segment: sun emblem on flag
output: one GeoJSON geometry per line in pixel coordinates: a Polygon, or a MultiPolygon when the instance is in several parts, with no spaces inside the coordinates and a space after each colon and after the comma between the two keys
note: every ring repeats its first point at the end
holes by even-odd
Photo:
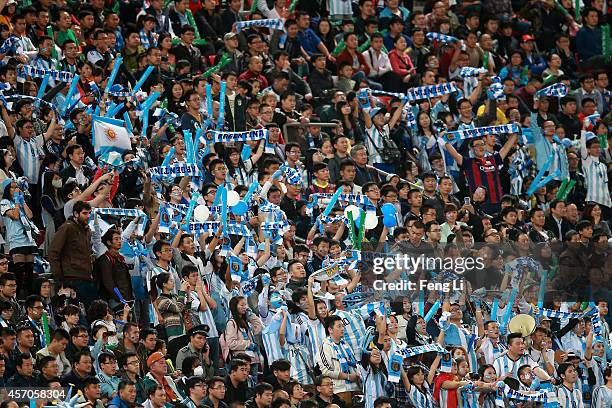
{"type": "Polygon", "coordinates": [[[105,132],[106,135],[109,140],[114,140],[117,136],[116,132],[115,131],[111,129],[107,129],[105,132]]]}

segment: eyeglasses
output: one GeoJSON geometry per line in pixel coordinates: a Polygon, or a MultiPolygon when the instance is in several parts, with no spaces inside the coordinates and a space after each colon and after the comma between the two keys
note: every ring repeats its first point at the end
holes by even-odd
{"type": "Polygon", "coordinates": [[[495,231],[485,235],[485,238],[496,235],[498,236],[500,235],[499,232],[495,231]]]}
{"type": "Polygon", "coordinates": [[[8,265],[10,263],[7,261],[0,261],[0,266],[8,265]]]}
{"type": "Polygon", "coordinates": [[[476,143],[478,144],[474,144],[471,146],[476,147],[482,147],[486,145],[483,143],[476,143]]]}

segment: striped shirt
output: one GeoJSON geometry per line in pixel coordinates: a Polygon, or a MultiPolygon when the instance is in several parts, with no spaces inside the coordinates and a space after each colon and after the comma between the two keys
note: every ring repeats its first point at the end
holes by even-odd
{"type": "Polygon", "coordinates": [[[382,370],[374,371],[371,365],[366,369],[363,366],[359,365],[359,369],[364,397],[365,408],[374,408],[374,402],[377,398],[386,396],[385,386],[388,380],[382,370]]]}
{"type": "Polygon", "coordinates": [[[564,385],[562,385],[557,388],[557,395],[559,404],[561,408],[584,408],[580,389],[578,387],[574,386],[572,390],[570,390],[564,385]]]}
{"type": "Polygon", "coordinates": [[[315,319],[313,320],[309,318],[307,321],[308,327],[308,334],[310,342],[311,351],[312,355],[316,355],[321,349],[324,340],[327,336],[323,325],[319,319],[315,319]]]}
{"type": "Polygon", "coordinates": [[[268,360],[269,364],[281,359],[286,359],[287,355],[287,343],[285,343],[285,346],[281,346],[279,339],[278,332],[274,331],[270,331],[262,334],[262,339],[264,347],[268,360]]]}
{"type": "Polygon", "coordinates": [[[491,364],[507,350],[499,341],[495,346],[489,337],[483,339],[479,350],[483,353],[486,364],[491,364]]]}
{"type": "Polygon", "coordinates": [[[160,266],[156,264],[151,268],[147,272],[147,290],[151,291],[152,278],[159,275],[163,273],[169,273],[174,280],[175,283],[172,294],[177,294],[181,284],[181,280],[175,268],[170,264],[168,268],[169,269],[165,269],[160,266]]]}
{"type": "Polygon", "coordinates": [[[313,384],[313,381],[311,377],[308,373],[313,368],[312,355],[308,352],[308,348],[301,344],[289,344],[288,349],[287,358],[291,364],[290,376],[301,384],[313,384]]]}
{"type": "Polygon", "coordinates": [[[209,326],[209,330],[207,338],[216,338],[220,336],[215,325],[213,316],[209,305],[207,303],[205,311],[200,310],[200,306],[201,302],[196,292],[190,292],[191,304],[191,309],[196,312],[201,323],[209,326]]]}
{"type": "Polygon", "coordinates": [[[359,359],[361,355],[361,351],[359,345],[360,340],[365,336],[366,329],[365,324],[360,315],[352,312],[340,310],[336,310],[333,314],[341,317],[344,325],[344,340],[351,348],[356,357],[359,359]]]}
{"type": "Polygon", "coordinates": [[[24,175],[28,178],[29,184],[38,184],[40,172],[41,163],[40,159],[44,156],[43,146],[44,148],[44,138],[42,134],[31,138],[27,141],[17,134],[15,134],[14,141],[18,161],[23,170],[24,175]]]}
{"type": "Polygon", "coordinates": [[[426,381],[423,384],[424,391],[421,390],[414,385],[411,385],[409,392],[409,398],[415,408],[434,408],[438,406],[435,401],[426,381]]]}
{"type": "Polygon", "coordinates": [[[511,359],[506,352],[506,353],[499,357],[494,361],[493,365],[499,377],[501,377],[507,374],[511,374],[511,377],[518,378],[518,370],[521,366],[525,365],[529,365],[532,369],[539,366],[534,362],[528,354],[524,354],[516,360],[511,359]]]}
{"type": "Polygon", "coordinates": [[[610,192],[608,186],[608,180],[607,167],[604,163],[600,162],[599,157],[593,157],[588,153],[586,145],[586,132],[582,130],[581,141],[581,148],[582,166],[587,189],[586,202],[592,201],[607,207],[612,207],[612,201],[610,197],[610,192]]]}
{"type": "Polygon", "coordinates": [[[385,137],[389,137],[390,129],[387,123],[382,129],[382,132],[373,125],[370,128],[366,129],[366,137],[365,144],[368,152],[370,164],[379,163],[384,163],[380,152],[382,152],[384,147],[383,138],[385,137]]]}
{"type": "Polygon", "coordinates": [[[472,195],[478,186],[484,186],[487,190],[487,202],[493,204],[500,202],[503,194],[499,170],[503,164],[503,160],[497,151],[495,154],[481,158],[471,158],[467,156],[463,156],[463,161],[461,167],[468,182],[470,192],[472,195]]]}
{"type": "Polygon", "coordinates": [[[593,392],[592,397],[591,408],[607,408],[612,407],[612,389],[606,386],[607,385],[603,385],[595,388],[593,392]]]}

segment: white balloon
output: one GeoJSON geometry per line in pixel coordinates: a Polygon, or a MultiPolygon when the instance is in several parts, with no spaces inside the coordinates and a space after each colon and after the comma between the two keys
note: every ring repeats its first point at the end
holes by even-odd
{"type": "Polygon", "coordinates": [[[360,210],[357,206],[353,205],[350,205],[345,208],[344,212],[344,216],[348,218],[348,214],[351,213],[352,217],[352,219],[356,222],[357,222],[359,217],[360,217],[360,210]]]}
{"type": "Polygon", "coordinates": [[[210,211],[206,205],[199,205],[194,208],[193,216],[196,222],[205,222],[209,219],[210,211]]]}
{"type": "Polygon", "coordinates": [[[228,207],[232,207],[236,205],[240,200],[240,196],[236,191],[232,190],[228,191],[227,192],[227,203],[228,207]]]}
{"type": "Polygon", "coordinates": [[[370,230],[375,228],[378,224],[378,218],[375,212],[367,212],[366,214],[365,221],[364,225],[366,230],[370,230]]]}

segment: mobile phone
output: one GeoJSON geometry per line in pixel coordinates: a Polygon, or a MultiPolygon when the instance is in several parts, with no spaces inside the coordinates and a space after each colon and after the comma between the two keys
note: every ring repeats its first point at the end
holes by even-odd
{"type": "Polygon", "coordinates": [[[469,374],[468,372],[468,378],[472,381],[478,381],[480,379],[480,375],[479,374],[474,372],[470,372],[469,374]]]}
{"type": "Polygon", "coordinates": [[[464,205],[471,205],[471,201],[470,197],[465,197],[464,200],[464,205]]]}

